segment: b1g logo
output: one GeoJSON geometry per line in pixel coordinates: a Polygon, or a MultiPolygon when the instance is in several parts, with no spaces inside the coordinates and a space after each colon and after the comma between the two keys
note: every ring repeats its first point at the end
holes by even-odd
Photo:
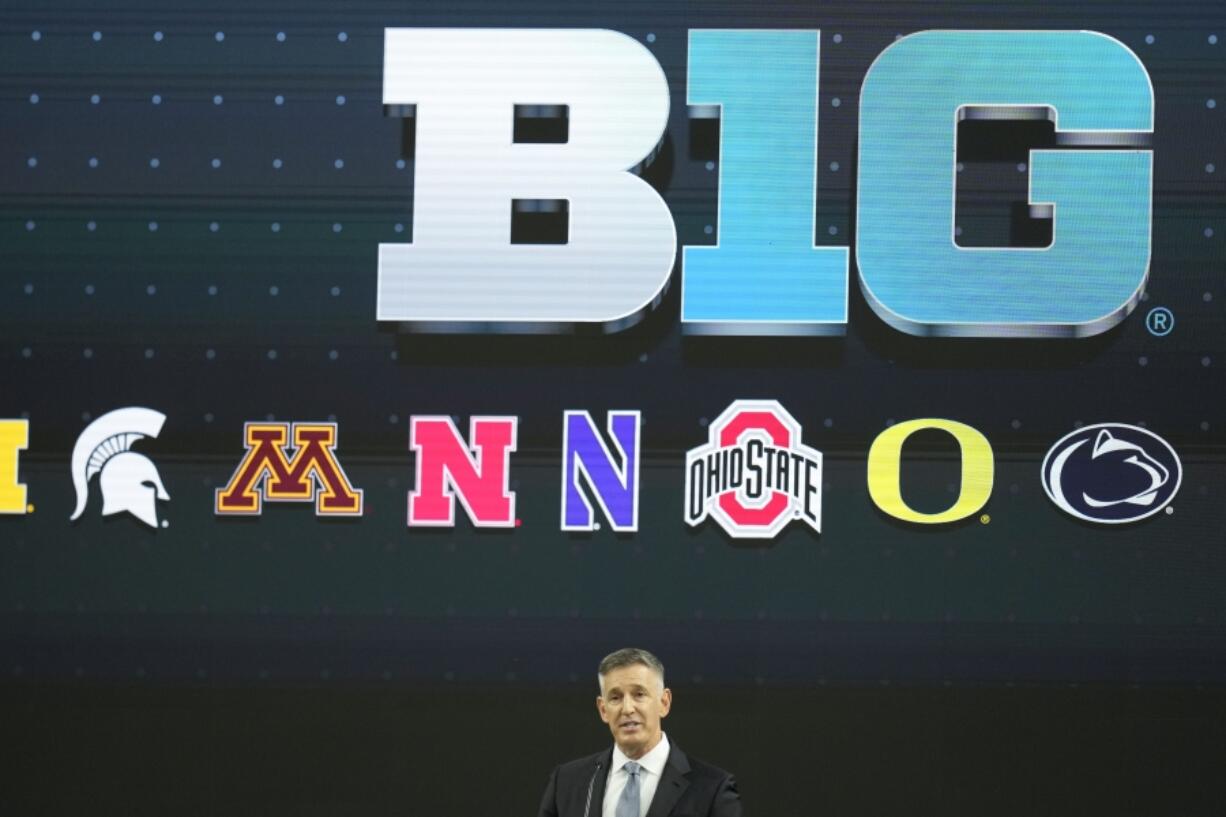
{"type": "Polygon", "coordinates": [[[1179,489],[1181,478],[1181,464],[1173,448],[1162,438],[1144,429],[1125,424],[1097,424],[1080,429],[1064,437],[1049,450],[1042,465],[1042,482],[1047,495],[1060,509],[1073,516],[1087,521],[1110,524],[1134,522],[1156,514],[1170,503],[1179,489]]]}
{"type": "MultiPolygon", "coordinates": [[[[994,337],[1078,337],[1104,332],[1133,310],[1147,279],[1151,252],[1153,87],[1141,60],[1117,39],[1089,31],[924,31],[896,40],[878,55],[861,84],[854,252],[861,290],[878,318],[910,334],[994,337]],[[955,234],[958,123],[966,119],[1047,120],[1054,124],[1056,146],[1029,152],[1029,213],[1052,224],[1047,247],[962,247],[955,234]]],[[[665,135],[671,102],[667,77],[650,51],[628,36],[609,30],[386,28],[382,102],[391,111],[416,118],[413,242],[379,244],[376,317],[432,331],[557,331],[588,323],[615,330],[633,323],[661,301],[677,256],[677,230],[666,202],[636,171],[654,158],[665,135]],[[565,227],[550,241],[513,238],[516,213],[560,214],[565,227]],[[554,139],[520,138],[514,120],[544,113],[562,120],[554,139]]],[[[717,244],[681,248],[681,321],[687,332],[758,335],[843,333],[847,325],[851,247],[814,245],[821,39],[819,30],[690,30],[687,99],[691,117],[720,119],[717,244]]]]}
{"type": "Polygon", "coordinates": [[[738,538],[774,538],[792,519],[799,519],[820,534],[821,524],[822,453],[802,444],[802,426],[775,400],[736,400],[709,425],[709,443],[689,451],[686,458],[685,522],[696,527],[710,514],[731,536],[738,538]]]}

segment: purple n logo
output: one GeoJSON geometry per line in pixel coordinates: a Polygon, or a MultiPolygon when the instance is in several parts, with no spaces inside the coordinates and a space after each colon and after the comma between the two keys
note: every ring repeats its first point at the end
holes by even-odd
{"type": "Polygon", "coordinates": [[[637,530],[640,432],[640,411],[610,411],[607,415],[607,426],[611,442],[617,449],[619,462],[615,462],[610,449],[587,411],[567,410],[564,415],[562,510],[561,530],[591,531],[597,528],[594,509],[579,484],[581,476],[615,532],[632,532],[637,530]]]}

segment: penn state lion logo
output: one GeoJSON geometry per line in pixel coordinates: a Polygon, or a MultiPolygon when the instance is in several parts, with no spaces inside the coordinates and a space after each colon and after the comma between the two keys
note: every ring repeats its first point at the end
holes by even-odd
{"type": "Polygon", "coordinates": [[[76,496],[76,506],[70,520],[76,521],[84,513],[89,499],[89,481],[98,474],[103,502],[102,515],[107,516],[126,511],[150,527],[158,528],[157,502],[170,500],[155,464],[144,455],[131,450],[135,443],[147,437],[157,438],[166,418],[162,413],[147,408],[131,407],[112,411],[94,420],[78,437],[72,455],[71,470],[76,496]]]}
{"type": "Polygon", "coordinates": [[[1064,437],[1049,450],[1042,465],[1042,480],[1045,491],[1057,506],[1074,517],[1093,522],[1115,524],[1137,521],[1156,514],[1169,504],[1178,490],[1181,479],[1181,465],[1177,455],[1166,441],[1145,429],[1125,424],[1099,424],[1080,429],[1064,437]]]}

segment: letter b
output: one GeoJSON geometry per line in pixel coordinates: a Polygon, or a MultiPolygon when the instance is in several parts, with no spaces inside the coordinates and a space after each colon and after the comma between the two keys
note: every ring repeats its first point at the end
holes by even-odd
{"type": "Polygon", "coordinates": [[[380,244],[377,317],[445,330],[481,323],[512,331],[540,331],[578,323],[598,323],[617,329],[634,321],[657,302],[669,278],[676,252],[676,232],[668,208],[653,188],[630,172],[656,151],[668,119],[669,93],[661,67],[646,49],[623,34],[601,30],[387,29],[385,35],[384,104],[412,107],[416,120],[415,179],[412,243],[380,244]],[[511,244],[512,211],[515,200],[564,202],[568,221],[565,244],[511,244]],[[568,118],[565,142],[517,143],[513,135],[516,105],[564,108],[568,118]]]}

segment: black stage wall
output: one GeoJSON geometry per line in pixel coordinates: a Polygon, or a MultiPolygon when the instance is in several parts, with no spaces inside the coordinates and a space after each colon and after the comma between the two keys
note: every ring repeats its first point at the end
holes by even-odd
{"type": "MultiPolygon", "coordinates": [[[[341,816],[426,814],[533,815],[551,765],[604,746],[607,733],[595,717],[591,684],[552,687],[362,688],[329,686],[252,689],[9,685],[0,708],[5,726],[5,787],[0,801],[6,814],[263,815],[341,816]]],[[[1219,767],[1226,730],[1226,699],[1221,690],[1134,689],[1114,687],[923,689],[822,687],[800,690],[687,686],[677,689],[676,708],[666,721],[671,737],[695,754],[736,770],[748,815],[907,814],[1077,815],[1219,815],[1226,791],[1219,767]]]]}

